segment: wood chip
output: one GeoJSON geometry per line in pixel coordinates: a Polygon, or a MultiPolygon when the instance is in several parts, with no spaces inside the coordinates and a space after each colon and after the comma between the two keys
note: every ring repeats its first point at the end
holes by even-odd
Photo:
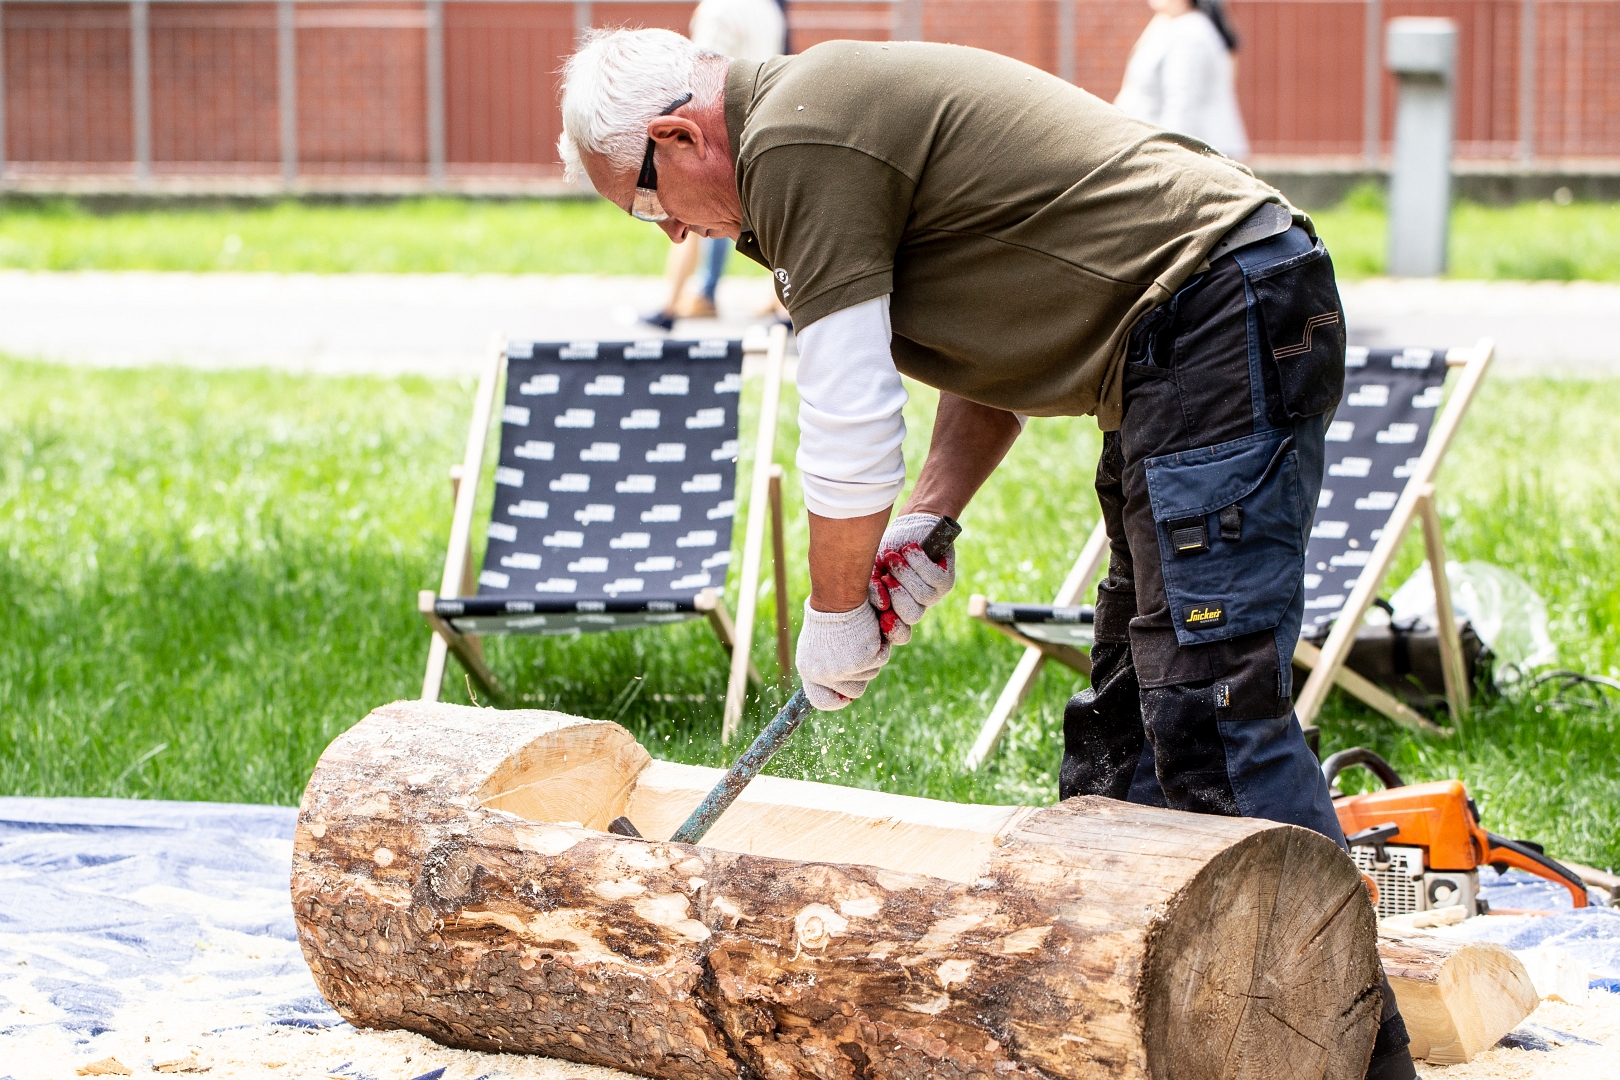
{"type": "Polygon", "coordinates": [[[211,1065],[202,1062],[193,1054],[185,1058],[155,1063],[153,1067],[155,1071],[163,1073],[198,1073],[210,1071],[211,1065]]]}
{"type": "Polygon", "coordinates": [[[77,1074],[81,1076],[91,1076],[114,1075],[125,1076],[132,1075],[132,1070],[114,1057],[110,1056],[77,1068],[77,1074]]]}

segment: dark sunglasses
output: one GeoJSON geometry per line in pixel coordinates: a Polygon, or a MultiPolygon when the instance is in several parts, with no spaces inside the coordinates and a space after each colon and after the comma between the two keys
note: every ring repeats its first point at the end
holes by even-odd
{"type": "MultiPolygon", "coordinates": [[[[655,163],[655,142],[649,135],[630,213],[633,217],[639,220],[656,223],[667,219],[668,215],[662,207],[657,192],[657,175],[655,163]]],[[[668,115],[690,102],[694,95],[690,91],[673,102],[657,115],[662,116],[668,115]]]]}

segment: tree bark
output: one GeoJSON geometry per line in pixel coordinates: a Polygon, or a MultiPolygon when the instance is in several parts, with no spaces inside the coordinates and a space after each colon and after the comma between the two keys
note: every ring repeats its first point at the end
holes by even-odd
{"type": "Polygon", "coordinates": [[[379,709],[327,748],[303,797],[291,882],[300,942],[323,995],[356,1026],[412,1029],[451,1046],[544,1054],[664,1078],[1170,1077],[1188,1079],[1363,1077],[1380,1007],[1374,915],[1358,874],[1332,842],[1302,829],[1264,821],[1197,816],[1086,797],[1038,810],[961,806],[779,779],[753,785],[701,847],[605,834],[606,822],[626,812],[644,831],[696,803],[718,771],[652,762],[621,727],[545,712],[484,710],[406,701],[379,709]]]}

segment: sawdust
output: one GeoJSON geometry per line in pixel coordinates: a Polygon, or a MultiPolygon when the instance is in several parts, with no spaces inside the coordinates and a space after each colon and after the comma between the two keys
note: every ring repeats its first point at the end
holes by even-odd
{"type": "Polygon", "coordinates": [[[1592,990],[1582,1006],[1552,1000],[1544,1001],[1516,1031],[1552,1048],[1546,1051],[1495,1047],[1466,1064],[1450,1066],[1419,1066],[1419,1075],[1427,1080],[1594,1080],[1620,1076],[1620,995],[1592,990]]]}
{"type": "MultiPolygon", "coordinates": [[[[82,1044],[33,1039],[9,1045],[0,1038],[0,1056],[13,1080],[60,1080],[111,1056],[138,1077],[180,1073],[220,1080],[482,1080],[631,1080],[623,1072],[524,1055],[492,1054],[446,1049],[419,1035],[398,1031],[363,1031],[346,1025],[309,1029],[263,1024],[214,1032],[192,1031],[181,1016],[172,1016],[150,1035],[128,1031],[97,1036],[90,1054],[82,1044]]],[[[1419,1066],[1424,1080],[1589,1080],[1620,1076],[1620,995],[1594,991],[1584,1006],[1545,1001],[1517,1031],[1552,1047],[1549,1051],[1495,1047],[1464,1066],[1419,1066]]]]}
{"type": "MultiPolygon", "coordinates": [[[[417,1080],[631,1080],[625,1073],[531,1056],[449,1050],[411,1032],[358,1030],[340,1021],[317,997],[301,952],[292,937],[247,934],[202,923],[189,958],[172,969],[137,975],[114,975],[92,957],[71,956],[42,937],[0,946],[0,1080],[74,1080],[78,1076],[190,1077],[194,1080],[417,1080]],[[70,1012],[56,1001],[62,982],[45,974],[46,953],[73,964],[69,970],[94,981],[116,1003],[91,1016],[70,1012]]],[[[255,910],[248,901],[259,898],[264,921],[283,917],[285,894],[235,898],[241,911],[255,910]]],[[[166,909],[176,907],[178,890],[168,890],[166,909]]],[[[188,904],[209,901],[187,894],[188,904]]]]}
{"type": "Polygon", "coordinates": [[[65,1041],[46,1046],[36,1041],[9,1046],[0,1038],[0,1071],[17,1080],[64,1080],[90,1064],[113,1058],[135,1076],[184,1075],[216,1080],[403,1080],[426,1077],[449,1080],[632,1080],[622,1072],[525,1055],[492,1054],[446,1049],[417,1034],[398,1031],[361,1031],[344,1024],[316,1030],[267,1025],[209,1033],[171,1031],[150,1036],[132,1032],[110,1033],[95,1038],[93,1055],[65,1041]]]}

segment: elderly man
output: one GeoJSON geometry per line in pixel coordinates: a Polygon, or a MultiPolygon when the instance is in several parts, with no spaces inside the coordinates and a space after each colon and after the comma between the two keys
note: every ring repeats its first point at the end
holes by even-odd
{"type": "MultiPolygon", "coordinates": [[[[801,443],[798,457],[809,515],[811,588],[797,655],[806,690],[817,709],[840,709],[860,695],[916,623],[953,585],[954,553],[937,566],[918,547],[940,515],[958,516],[1016,439],[1027,416],[1095,414],[1106,437],[1095,480],[1112,549],[1097,604],[1092,686],[1067,705],[1060,795],[1099,794],[1196,812],[1264,817],[1309,827],[1345,844],[1321,773],[1292,712],[1291,657],[1302,620],[1303,551],[1322,480],[1325,424],[1342,391],[1345,330],[1331,263],[1308,219],[1246,170],[1194,140],[1143,125],[1063,80],[996,54],[936,44],[828,42],[795,57],[734,63],[661,30],[596,34],[567,64],[560,152],[606,198],[680,242],[688,234],[729,237],[770,271],[798,334],[801,443]],[[905,478],[902,372],[941,391],[928,458],[899,517],[889,519],[905,478]]],[[[1368,1076],[1414,1077],[1404,1028],[1386,983],[1384,1018],[1368,1076]]]]}

